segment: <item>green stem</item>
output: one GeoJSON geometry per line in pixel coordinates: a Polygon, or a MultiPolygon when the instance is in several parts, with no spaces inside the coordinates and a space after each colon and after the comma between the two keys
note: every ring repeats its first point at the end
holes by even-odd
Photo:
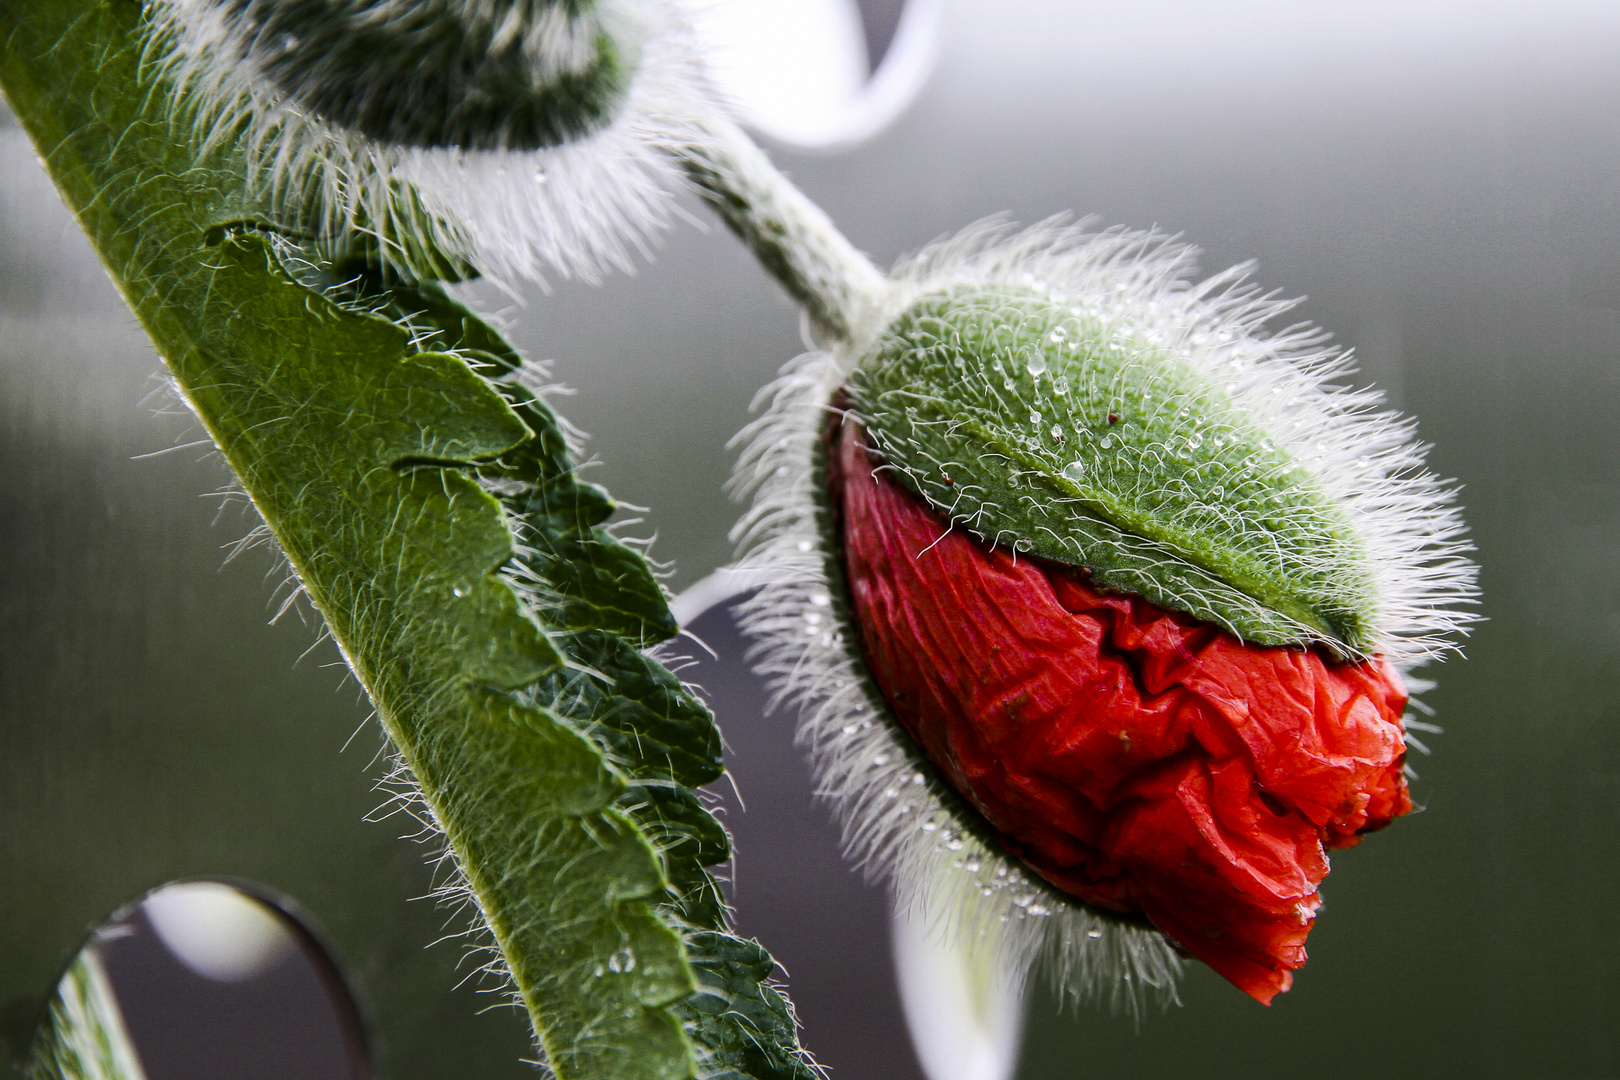
{"type": "Polygon", "coordinates": [[[709,204],[753,252],[763,267],[803,308],[813,331],[824,344],[849,343],[861,337],[884,301],[888,287],[884,275],[844,237],[827,214],[772,165],[765,153],[732,122],[716,118],[703,125],[707,139],[690,141],[676,153],[689,176],[709,204]]]}

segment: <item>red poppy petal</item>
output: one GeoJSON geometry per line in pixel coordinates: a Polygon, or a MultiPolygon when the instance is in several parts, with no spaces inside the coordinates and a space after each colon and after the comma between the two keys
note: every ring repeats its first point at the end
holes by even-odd
{"type": "Polygon", "coordinates": [[[1395,671],[1378,659],[1354,665],[1330,663],[1311,650],[1249,647],[1225,631],[1135,597],[1099,592],[1077,568],[1017,555],[957,529],[882,472],[858,425],[846,421],[834,444],[830,486],[841,517],[844,563],[867,662],[898,719],[959,792],[983,813],[1007,849],[1056,886],[1095,906],[1144,915],[1180,945],[1264,1004],[1286,989],[1300,964],[1327,868],[1324,848],[1348,846],[1411,808],[1402,772],[1404,689],[1395,671]]]}

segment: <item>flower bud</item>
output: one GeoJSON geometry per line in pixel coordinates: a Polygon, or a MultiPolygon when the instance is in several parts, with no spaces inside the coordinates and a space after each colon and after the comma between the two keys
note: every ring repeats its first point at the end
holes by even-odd
{"type": "Polygon", "coordinates": [[[1409,424],[1379,410],[1377,396],[1334,386],[1348,360],[1307,327],[1268,336],[1262,325],[1289,305],[1257,294],[1238,270],[1189,286],[1191,251],[1148,235],[1043,227],[1015,236],[983,230],[928,252],[896,272],[890,308],[846,355],[803,358],[788,371],[742,465],[757,493],[742,529],[757,567],[773,566],[776,580],[750,604],[744,621],[769,644],[761,670],[801,703],[822,786],[838,800],[850,846],[894,877],[903,901],[970,929],[996,919],[1024,925],[1023,951],[1055,958],[1059,977],[1080,989],[1134,1001],[1146,983],[1164,992],[1175,961],[1154,943],[1196,956],[1263,1003],[1289,987],[1317,908],[1329,849],[1351,846],[1411,808],[1404,775],[1406,690],[1399,670],[1442,652],[1473,586],[1449,489],[1423,471],[1409,424]]]}
{"type": "Polygon", "coordinates": [[[155,0],[159,64],[188,96],[195,123],[245,156],[248,173],[277,223],[331,238],[357,232],[375,237],[379,254],[420,277],[454,276],[451,270],[538,279],[547,269],[595,281],[611,266],[629,270],[647,232],[666,223],[681,174],[666,152],[712,111],[676,0],[291,0],[155,0]]]}
{"type": "Polygon", "coordinates": [[[391,0],[204,0],[229,42],[228,50],[301,109],[384,144],[434,148],[533,150],[576,139],[600,127],[621,104],[632,69],[628,27],[611,28],[602,4],[591,0],[432,0],[407,5],[391,0]]]}

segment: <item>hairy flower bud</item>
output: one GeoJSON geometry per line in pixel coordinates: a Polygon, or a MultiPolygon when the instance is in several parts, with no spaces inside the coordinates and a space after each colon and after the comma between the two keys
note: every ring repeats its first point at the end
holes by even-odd
{"type": "Polygon", "coordinates": [[[204,0],[225,27],[239,61],[252,66],[299,108],[385,144],[437,148],[534,150],[578,138],[600,127],[620,105],[631,73],[626,26],[616,35],[596,0],[431,0],[409,4],[393,0],[204,0]]]}
{"type": "Polygon", "coordinates": [[[595,281],[609,267],[628,269],[647,232],[666,223],[681,171],[667,152],[713,113],[678,0],[155,0],[157,59],[192,101],[193,121],[244,154],[257,191],[285,225],[329,236],[371,234],[383,256],[423,277],[469,272],[537,278],[547,269],[595,281]]]}
{"type": "Polygon", "coordinates": [[[1170,994],[1175,949],[1200,958],[1261,1002],[1286,989],[1301,963],[1331,848],[1347,847],[1406,812],[1403,670],[1446,649],[1473,586],[1448,488],[1423,471],[1409,424],[1379,410],[1377,395],[1334,386],[1348,360],[1307,327],[1268,336],[1262,325],[1289,305],[1258,295],[1238,271],[1188,285],[1191,251],[1148,235],[1045,227],[1012,236],[990,227],[934,249],[896,271],[890,305],[846,354],[803,357],[786,373],[739,469],[757,496],[739,531],[774,579],[747,608],[744,622],[770,645],[760,669],[800,703],[823,787],[838,799],[850,847],[893,876],[905,902],[965,927],[1008,919],[1026,959],[1055,956],[1059,980],[1133,1004],[1150,987],[1170,994]]]}

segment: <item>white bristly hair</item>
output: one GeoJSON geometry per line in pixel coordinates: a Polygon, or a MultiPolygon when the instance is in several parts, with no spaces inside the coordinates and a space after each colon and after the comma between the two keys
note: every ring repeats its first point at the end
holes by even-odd
{"type": "MultiPolygon", "coordinates": [[[[614,118],[601,129],[568,143],[538,150],[467,150],[385,145],[298,109],[266,78],[241,46],[245,23],[211,0],[156,0],[153,63],[189,97],[191,118],[210,144],[238,135],[258,197],[296,212],[314,204],[323,229],[336,236],[355,226],[383,237],[402,236],[469,264],[491,279],[544,281],[547,273],[597,283],[612,269],[630,272],[649,254],[651,237],[671,222],[683,173],[669,149],[687,144],[714,110],[680,0],[644,0],[616,5],[607,17],[634,30],[636,68],[625,100],[614,118]]],[[[579,44],[563,33],[558,49],[579,44]]]]}
{"type": "Polygon", "coordinates": [[[900,908],[970,939],[999,940],[1018,979],[1039,963],[1077,999],[1099,998],[1136,1015],[1151,998],[1173,1001],[1180,959],[1160,933],[1092,911],[1055,890],[1003,852],[978,815],[950,790],[891,715],[863,662],[827,526],[821,444],[834,395],[896,317],[922,296],[961,286],[1024,285],[1076,303],[1106,303],[1120,321],[1206,374],[1271,437],[1299,460],[1346,511],[1364,543],[1376,588],[1376,649],[1404,671],[1456,649],[1454,638],[1469,625],[1474,576],[1452,487],[1422,469],[1426,447],[1414,441],[1414,423],[1384,409],[1380,392],[1338,385],[1351,372],[1351,357],[1307,324],[1268,333],[1264,325],[1296,304],[1259,291],[1246,264],[1192,284],[1197,250],[1162,235],[1116,229],[1098,233],[1058,218],[1022,231],[992,218],[901,262],[890,275],[887,295],[846,347],[797,357],[754,401],[761,415],[733,440],[744,445],[732,482],[733,494],[752,503],[732,534],[743,554],[737,570],[764,585],[738,608],[756,670],[771,685],[773,705],[786,704],[799,712],[799,740],[810,749],[818,790],[836,808],[847,853],[873,877],[892,882],[900,908]]]}

